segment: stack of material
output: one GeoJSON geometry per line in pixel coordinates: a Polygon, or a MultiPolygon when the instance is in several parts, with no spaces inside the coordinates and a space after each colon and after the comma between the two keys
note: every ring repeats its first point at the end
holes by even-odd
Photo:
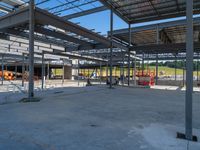
{"type": "Polygon", "coordinates": [[[155,80],[154,82],[155,75],[155,71],[149,71],[151,70],[143,71],[145,70],[141,71],[138,71],[136,75],[139,79],[138,81],[138,85],[147,86],[151,86],[155,85],[155,80]]]}

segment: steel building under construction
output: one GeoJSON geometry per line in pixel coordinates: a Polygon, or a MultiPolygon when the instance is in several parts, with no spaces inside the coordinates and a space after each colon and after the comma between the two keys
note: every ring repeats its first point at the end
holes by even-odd
{"type": "Polygon", "coordinates": [[[199,72],[200,58],[200,0],[195,0],[0,0],[0,137],[0,150],[99,150],[200,150],[199,140],[200,136],[200,76],[199,72]]]}

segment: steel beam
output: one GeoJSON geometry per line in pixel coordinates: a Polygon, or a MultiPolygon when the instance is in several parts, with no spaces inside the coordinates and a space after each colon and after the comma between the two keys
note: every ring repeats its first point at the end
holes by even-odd
{"type": "Polygon", "coordinates": [[[0,29],[3,29],[15,27],[19,25],[21,25],[27,23],[28,23],[29,19],[29,8],[27,7],[25,8],[23,8],[15,12],[10,13],[0,18],[0,29]]]}
{"type": "Polygon", "coordinates": [[[108,9],[104,6],[99,6],[101,7],[94,8],[87,10],[75,13],[69,15],[63,16],[63,19],[67,20],[77,18],[83,16],[89,15],[95,13],[107,10],[108,9]]]}
{"type": "MultiPolygon", "coordinates": [[[[152,54],[161,53],[169,53],[186,52],[186,43],[172,43],[170,44],[153,44],[142,46],[133,46],[131,47],[131,51],[135,51],[138,53],[136,54],[148,53],[152,54]]],[[[194,47],[195,51],[199,51],[200,49],[200,43],[198,42],[194,42],[194,47]]]]}
{"type": "MultiPolygon", "coordinates": [[[[97,42],[109,47],[110,45],[110,40],[107,38],[102,36],[97,33],[95,33],[85,28],[71,22],[65,20],[57,16],[51,14],[45,11],[38,8],[37,7],[35,12],[36,18],[36,22],[39,24],[47,25],[51,25],[67,31],[69,31],[78,35],[80,35],[87,38],[91,39],[97,42]]],[[[127,50],[129,49],[125,46],[113,41],[113,46],[116,47],[121,48],[125,50],[127,50]]]]}

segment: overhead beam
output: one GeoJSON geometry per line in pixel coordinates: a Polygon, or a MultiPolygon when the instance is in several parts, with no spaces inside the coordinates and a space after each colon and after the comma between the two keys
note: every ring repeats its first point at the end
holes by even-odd
{"type": "Polygon", "coordinates": [[[163,29],[159,31],[160,39],[162,42],[167,43],[172,43],[172,41],[166,32],[165,29],[163,29]]]}
{"type": "MultiPolygon", "coordinates": [[[[132,46],[131,51],[136,51],[137,53],[137,54],[148,53],[152,54],[159,53],[171,53],[182,52],[186,52],[186,43],[172,43],[170,44],[154,44],[142,46],[132,46]]],[[[200,49],[200,43],[195,41],[194,46],[195,51],[199,51],[200,49]]]]}
{"type": "MultiPolygon", "coordinates": [[[[134,32],[138,32],[146,30],[154,30],[158,27],[156,26],[159,25],[159,29],[161,29],[171,27],[177,26],[186,25],[186,19],[181,19],[183,20],[172,21],[163,23],[155,24],[148,25],[142,26],[131,28],[131,32],[134,33],[134,32]]],[[[113,33],[113,35],[124,34],[128,34],[128,28],[126,28],[124,29],[114,30],[113,33]]],[[[194,24],[199,24],[200,22],[200,17],[195,18],[193,19],[194,24]]],[[[194,29],[197,30],[199,29],[194,29]]]]}
{"type": "MultiPolygon", "coordinates": [[[[36,18],[36,22],[39,24],[47,25],[51,25],[76,34],[93,40],[99,43],[101,43],[105,45],[106,46],[110,46],[110,39],[107,38],[91,31],[85,28],[71,22],[65,20],[57,16],[53,15],[48,12],[38,8],[37,7],[35,12],[36,18]]],[[[125,46],[120,44],[121,43],[113,42],[113,46],[119,48],[126,50],[128,50],[128,47],[125,46]]]]}
{"type": "Polygon", "coordinates": [[[69,15],[63,16],[63,19],[67,20],[77,18],[79,17],[88,15],[103,11],[107,10],[107,7],[103,6],[99,7],[87,10],[76,13],[71,14],[69,15]]]}
{"type": "Polygon", "coordinates": [[[0,17],[0,29],[3,29],[15,27],[19,25],[21,25],[27,23],[28,23],[29,19],[29,8],[27,7],[25,8],[23,8],[15,12],[12,12],[2,17],[0,17]]]}
{"type": "Polygon", "coordinates": [[[110,3],[109,2],[108,0],[99,0],[101,3],[109,9],[111,9],[109,10],[113,9],[114,13],[118,16],[125,22],[128,24],[130,23],[128,19],[129,18],[127,18],[121,14],[121,13],[117,11],[115,7],[110,3]]]}

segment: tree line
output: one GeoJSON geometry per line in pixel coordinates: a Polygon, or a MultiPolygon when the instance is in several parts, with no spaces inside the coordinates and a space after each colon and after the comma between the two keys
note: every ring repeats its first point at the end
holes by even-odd
{"type": "MultiPolygon", "coordinates": [[[[175,68],[176,66],[177,69],[181,69],[185,68],[185,61],[176,61],[178,62],[172,61],[168,61],[164,62],[158,62],[158,66],[168,67],[171,68],[175,68]]],[[[194,71],[196,71],[200,69],[200,62],[194,61],[193,64],[194,71]]],[[[156,62],[152,62],[148,64],[150,65],[148,66],[156,66],[156,62]]]]}

